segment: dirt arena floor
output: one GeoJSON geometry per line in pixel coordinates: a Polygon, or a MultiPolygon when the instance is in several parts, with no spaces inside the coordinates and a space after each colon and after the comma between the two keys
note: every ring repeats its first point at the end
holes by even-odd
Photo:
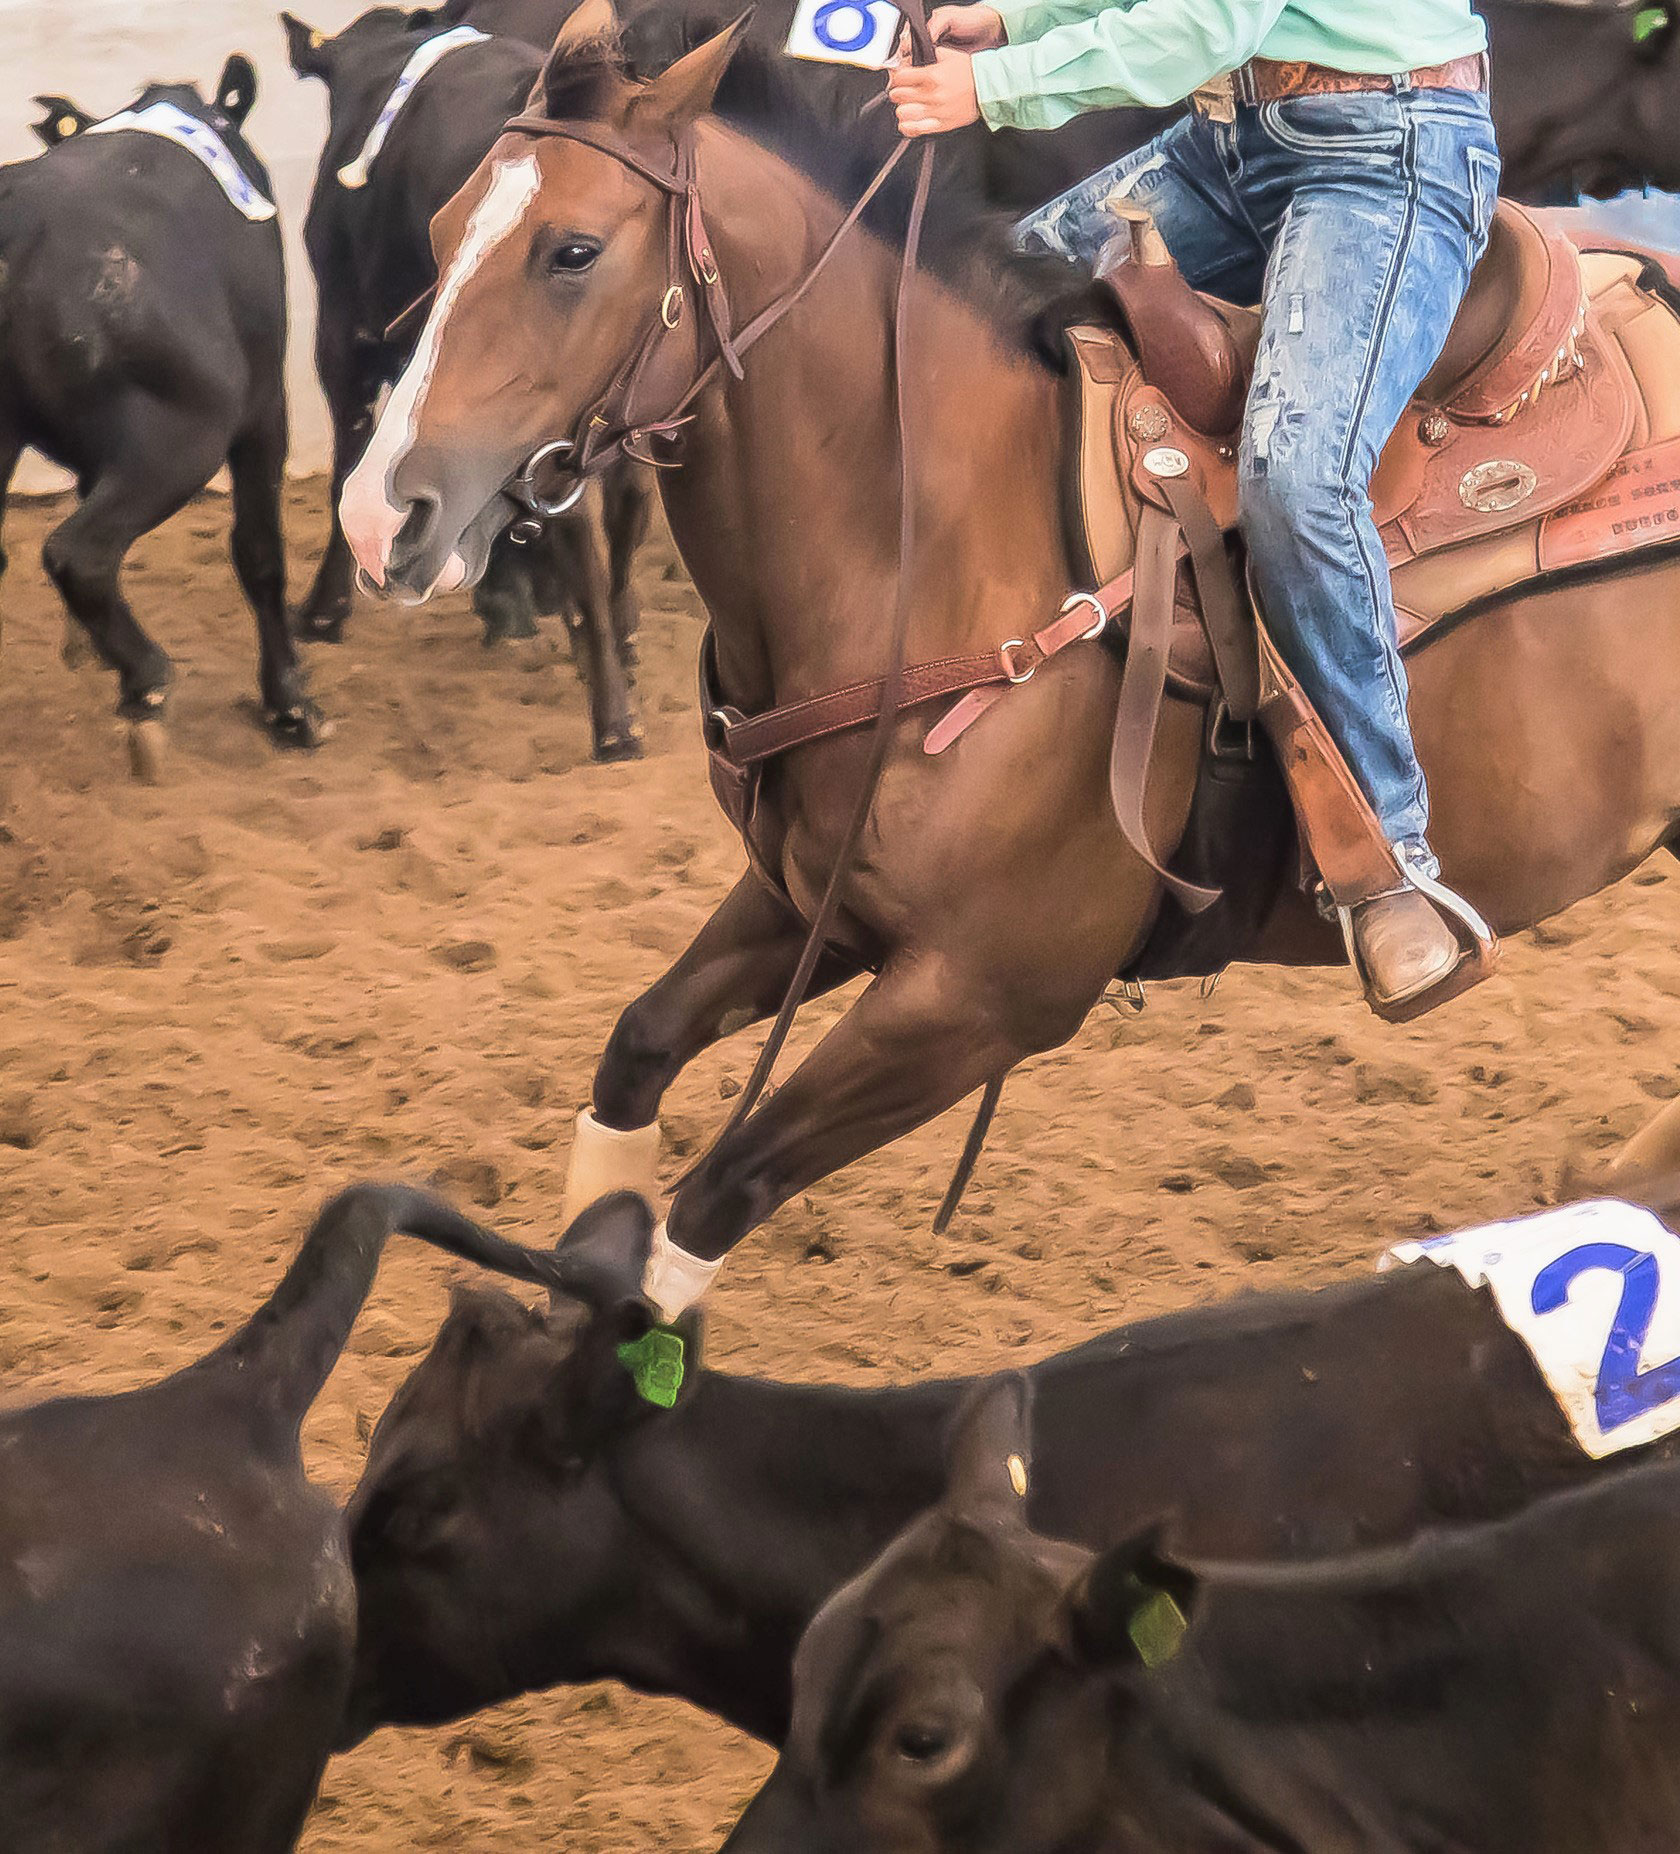
{"type": "MultiPolygon", "coordinates": [[[[666,544],[644,556],[646,762],[610,770],[591,766],[580,692],[557,636],[487,655],[463,606],[359,615],[347,646],[314,649],[315,688],[338,733],[316,757],[276,756],[243,710],[253,690],[253,631],[225,561],[226,504],[206,499],[141,548],[131,575],[132,600],[181,668],[168,780],[150,790],[129,783],[107,674],[60,665],[60,614],[36,564],[51,507],[12,510],[0,675],[0,1394],[124,1389],[193,1358],[262,1299],[323,1196],[363,1175],[434,1178],[511,1235],[551,1241],[574,1113],[616,1012],[677,953],[736,875],[741,856],[706,792],[691,693],[699,609],[666,544]]],[[[1367,1016],[1343,975],[1230,974],[1210,1000],[1193,983],[1157,989],[1141,1019],[1099,1008],[1074,1043],[1015,1078],[965,1213],[943,1241],[928,1226],[967,1121],[956,1114],[790,1206],[734,1262],[716,1290],[710,1361],[744,1371],[855,1380],[1016,1364],[1133,1317],[1226,1293],[1362,1270],[1384,1242],[1541,1203],[1564,1156],[1623,1136],[1680,1089],[1680,877],[1660,862],[1509,948],[1504,975],[1433,1023],[1399,1032],[1367,1016]]],[[[693,1712],[604,1688],[544,1695],[442,1731],[385,1733],[331,1767],[304,1846],[314,1854],[417,1848],[709,1850],[769,1763],[762,1749],[693,1712]]],[[[313,1471],[348,1493],[372,1422],[437,1327],[451,1267],[399,1242],[307,1433],[313,1471]]],[[[752,1055],[751,1039],[727,1045],[684,1078],[669,1106],[672,1169],[701,1148],[752,1055]]],[[[300,488],[290,511],[299,577],[324,525],[319,486],[300,488]]]]}

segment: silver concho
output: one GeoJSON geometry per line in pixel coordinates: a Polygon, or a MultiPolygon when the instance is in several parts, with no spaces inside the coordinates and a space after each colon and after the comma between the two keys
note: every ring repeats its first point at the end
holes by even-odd
{"type": "Polygon", "coordinates": [[[1144,405],[1136,408],[1129,414],[1128,424],[1132,437],[1142,443],[1155,445],[1168,435],[1171,427],[1170,419],[1162,407],[1151,405],[1144,405]]]}
{"type": "Polygon", "coordinates": [[[1459,485],[1460,499],[1466,507],[1478,513],[1494,513],[1508,511],[1527,499],[1537,487],[1537,475],[1526,463],[1504,460],[1489,460],[1475,466],[1464,474],[1459,485]]]}
{"type": "Polygon", "coordinates": [[[1142,467],[1150,474],[1159,478],[1176,478],[1186,475],[1191,468],[1189,456],[1181,450],[1171,447],[1161,447],[1147,452],[1142,459],[1142,467]]]}

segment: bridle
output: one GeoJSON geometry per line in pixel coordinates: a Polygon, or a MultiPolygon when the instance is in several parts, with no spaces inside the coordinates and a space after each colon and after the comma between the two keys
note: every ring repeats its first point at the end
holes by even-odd
{"type": "Polygon", "coordinates": [[[582,496],[587,480],[621,455],[660,469],[677,465],[677,435],[693,416],[690,408],[722,371],[744,379],[743,357],[804,298],[905,155],[910,144],[899,141],[800,281],[735,331],[727,292],[706,224],[699,190],[694,126],[686,125],[671,138],[669,165],[659,166],[625,137],[598,123],[522,114],[507,123],[505,133],[574,142],[610,157],[667,197],[665,286],[656,310],[600,397],[584,411],[574,432],[539,446],[504,486],[504,493],[532,517],[546,519],[568,512],[582,496]],[[544,472],[562,471],[575,480],[558,496],[543,495],[544,472]],[[660,404],[666,408],[650,418],[639,408],[660,404]],[[690,312],[691,297],[701,305],[698,318],[690,312]],[[708,335],[712,357],[701,359],[708,335]]]}

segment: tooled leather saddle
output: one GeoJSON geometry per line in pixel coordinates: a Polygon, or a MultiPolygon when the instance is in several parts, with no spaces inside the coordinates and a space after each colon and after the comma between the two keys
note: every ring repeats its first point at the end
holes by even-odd
{"type": "MultiPolygon", "coordinates": [[[[1215,970],[1238,951],[1276,884],[1276,867],[1247,854],[1233,866],[1228,845],[1279,840],[1288,812],[1264,778],[1241,779],[1234,766],[1254,754],[1250,724],[1263,719],[1288,775],[1304,858],[1337,902],[1354,903],[1392,883],[1392,864],[1368,808],[1275,652],[1236,574],[1236,447],[1258,339],[1258,315],[1201,297],[1188,287],[1146,216],[1137,215],[1105,254],[1099,272],[1119,308],[1120,330],[1083,326],[1067,331],[1073,468],[1067,478],[1069,537],[1096,585],[1124,589],[1130,639],[1165,659],[1160,686],[1132,703],[1132,739],[1115,743],[1114,798],[1122,824],[1138,822],[1160,696],[1167,689],[1209,705],[1209,749],[1166,885],[1174,902],[1140,960],[1143,973],[1215,970]],[[1146,598],[1138,581],[1152,523],[1180,536],[1170,595],[1146,598]]],[[[1374,511],[1392,572],[1403,653],[1414,654],[1488,596],[1559,571],[1680,537],[1680,299],[1642,254],[1583,251],[1520,207],[1501,201],[1484,256],[1442,354],[1385,451],[1371,488],[1374,511]]]]}
{"type": "MultiPolygon", "coordinates": [[[[941,754],[1051,655],[1084,640],[1123,633],[1126,651],[1110,792],[1123,833],[1160,873],[1169,900],[1128,977],[1210,974],[1241,955],[1271,903],[1292,843],[1338,903],[1389,886],[1395,866],[1361,796],[1266,636],[1243,581],[1237,521],[1236,447],[1258,340],[1259,316],[1192,292],[1144,215],[1126,225],[1100,266],[1119,324],[1068,329],[1068,466],[1064,486],[1069,547],[1093,591],[1076,593],[1043,630],[982,653],[909,666],[901,706],[931,711],[923,750],[941,754]],[[1193,800],[1166,840],[1150,843],[1142,802],[1167,692],[1206,705],[1208,742],[1193,800]],[[1272,737],[1276,759],[1256,747],[1255,721],[1272,737]],[[1297,831],[1277,778],[1287,770],[1297,831]],[[1322,789],[1303,804],[1301,779],[1322,789]]],[[[1442,353],[1387,448],[1371,488],[1375,514],[1391,567],[1404,653],[1419,651],[1495,593],[1629,551],[1680,541],[1680,295],[1645,253],[1582,250],[1520,207],[1501,201],[1483,258],[1442,353]]],[[[702,702],[715,791],[751,847],[758,773],[783,752],[875,719],[884,686],[874,679],[748,717],[722,701],[707,649],[702,662],[702,702]]]]}

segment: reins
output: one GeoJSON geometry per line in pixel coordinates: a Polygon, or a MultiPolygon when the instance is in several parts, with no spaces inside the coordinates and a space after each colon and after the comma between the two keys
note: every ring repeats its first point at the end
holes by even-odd
{"type": "MultiPolygon", "coordinates": [[[[910,148],[900,139],[799,282],[736,331],[700,201],[692,127],[674,138],[672,166],[666,171],[612,130],[584,121],[554,121],[527,113],[508,122],[508,133],[571,141],[609,156],[668,196],[667,286],[657,315],[571,439],[555,440],[536,453],[509,487],[509,495],[540,514],[537,466],[551,457],[582,478],[620,451],[647,463],[668,464],[647,448],[652,439],[671,436],[691,415],[689,410],[725,367],[739,380],[745,355],[804,300],[910,148]],[[657,353],[681,324],[689,283],[696,285],[717,351],[668,410],[653,420],[638,420],[632,402],[657,353]]],[[[893,312],[892,356],[900,483],[898,570],[888,660],[861,785],[793,978],[719,1142],[737,1129],[760,1103],[837,919],[844,884],[875,801],[903,702],[911,611],[911,581],[916,537],[914,464],[909,399],[910,308],[936,151],[928,140],[920,152],[893,312]]],[[[935,58],[922,0],[905,0],[903,7],[913,58],[924,65],[935,58]]]]}

